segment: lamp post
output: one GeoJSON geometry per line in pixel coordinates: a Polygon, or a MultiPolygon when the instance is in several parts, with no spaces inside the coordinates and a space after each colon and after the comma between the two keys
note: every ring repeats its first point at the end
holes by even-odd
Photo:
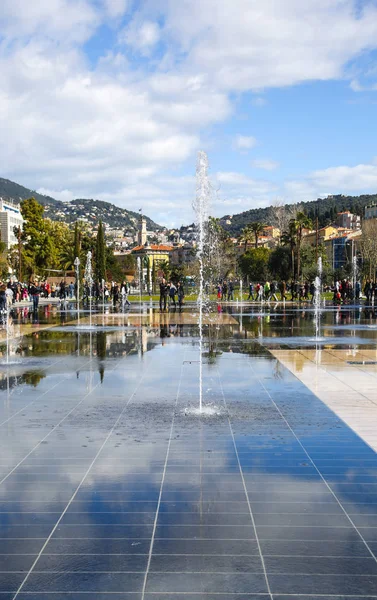
{"type": "Polygon", "coordinates": [[[77,309],[77,314],[78,324],[79,322],[79,302],[80,298],[79,289],[79,273],[80,261],[79,257],[76,257],[74,261],[74,265],[76,274],[76,291],[77,299],[76,297],[77,309]]]}

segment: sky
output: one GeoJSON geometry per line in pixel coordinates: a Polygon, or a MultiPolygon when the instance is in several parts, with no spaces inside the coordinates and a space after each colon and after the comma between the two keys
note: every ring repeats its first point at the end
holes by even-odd
{"type": "Polygon", "coordinates": [[[2,0],[0,15],[0,176],[62,200],[77,198],[98,198],[145,214],[164,226],[179,226],[193,221],[191,203],[196,191],[195,172],[198,150],[208,152],[213,192],[211,213],[219,217],[280,202],[293,203],[339,194],[377,193],[377,0],[157,0],[2,0]]]}

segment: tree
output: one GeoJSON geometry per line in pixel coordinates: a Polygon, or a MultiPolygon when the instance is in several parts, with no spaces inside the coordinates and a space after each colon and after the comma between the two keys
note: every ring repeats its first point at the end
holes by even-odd
{"type": "Polygon", "coordinates": [[[254,233],[255,239],[255,247],[257,250],[258,246],[258,242],[259,238],[265,227],[264,223],[258,222],[254,222],[250,224],[251,231],[254,233]]]}
{"type": "Polygon", "coordinates": [[[295,277],[295,250],[297,243],[297,225],[295,219],[291,219],[288,225],[288,229],[281,234],[281,243],[286,246],[289,246],[290,250],[291,258],[291,275],[293,280],[295,277]]]}
{"type": "Polygon", "coordinates": [[[21,202],[21,212],[24,219],[24,224],[21,239],[23,243],[22,262],[30,276],[35,269],[37,273],[50,266],[55,253],[53,239],[49,233],[47,224],[43,218],[44,208],[34,198],[30,198],[21,202]]]}
{"type": "Polygon", "coordinates": [[[170,280],[171,270],[170,262],[167,260],[162,260],[164,261],[159,261],[158,264],[157,269],[163,273],[165,278],[165,279],[170,280]]]}
{"type": "MultiPolygon", "coordinates": [[[[316,247],[304,243],[301,248],[300,255],[302,270],[302,274],[303,278],[309,281],[313,281],[317,275],[318,269],[316,252],[316,247]]],[[[322,258],[322,281],[326,283],[331,281],[332,274],[325,247],[323,244],[318,246],[318,256],[322,258]]]]}
{"type": "Polygon", "coordinates": [[[252,228],[250,224],[245,226],[242,230],[240,240],[244,245],[244,253],[245,251],[246,253],[248,244],[255,240],[255,235],[252,228]]]}
{"type": "Polygon", "coordinates": [[[361,252],[364,263],[364,267],[367,271],[369,279],[374,279],[376,273],[377,261],[377,219],[368,219],[363,222],[361,241],[361,252]]]}
{"type": "Polygon", "coordinates": [[[249,278],[250,281],[265,281],[268,277],[268,266],[270,250],[266,248],[255,248],[249,250],[239,258],[239,264],[241,271],[244,276],[249,278]]]}
{"type": "Polygon", "coordinates": [[[80,257],[81,247],[81,234],[79,228],[78,221],[75,222],[74,239],[74,252],[75,258],[80,257]]]}
{"type": "Polygon", "coordinates": [[[310,218],[303,212],[298,212],[295,219],[297,231],[297,243],[296,247],[297,255],[297,278],[300,278],[301,266],[300,256],[303,233],[303,229],[312,229],[312,222],[310,218]]]}
{"type": "Polygon", "coordinates": [[[99,282],[106,279],[106,260],[105,241],[103,225],[101,219],[98,226],[96,241],[95,264],[95,270],[96,280],[99,282]]]}
{"type": "Polygon", "coordinates": [[[288,280],[290,276],[292,267],[291,260],[292,260],[290,248],[287,246],[278,246],[272,250],[269,257],[268,268],[270,272],[273,277],[279,280],[288,280]]]}

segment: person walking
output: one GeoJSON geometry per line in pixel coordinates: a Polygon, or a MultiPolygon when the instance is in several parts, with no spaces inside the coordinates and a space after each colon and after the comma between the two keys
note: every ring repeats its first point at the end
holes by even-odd
{"type": "Polygon", "coordinates": [[[28,290],[33,302],[33,311],[36,312],[38,311],[39,301],[40,288],[38,286],[35,280],[33,280],[30,284],[28,290]]]}
{"type": "Polygon", "coordinates": [[[282,301],[286,301],[286,294],[287,288],[285,280],[281,281],[280,286],[281,299],[282,301]]]}
{"type": "Polygon", "coordinates": [[[234,284],[232,280],[229,281],[228,294],[228,301],[234,300],[234,284]]]}
{"type": "Polygon", "coordinates": [[[162,278],[162,279],[159,285],[160,287],[160,296],[159,300],[160,310],[166,310],[167,304],[168,286],[165,278],[162,278]]]}
{"type": "Polygon", "coordinates": [[[222,291],[221,300],[227,300],[228,288],[227,282],[224,279],[222,286],[222,291]]]}
{"type": "Polygon", "coordinates": [[[122,302],[123,302],[128,306],[132,305],[128,299],[128,295],[129,291],[127,282],[125,280],[122,284],[121,290],[122,302]]]}
{"type": "Polygon", "coordinates": [[[270,285],[270,295],[271,299],[275,299],[276,302],[278,302],[278,298],[276,294],[277,291],[276,284],[273,280],[270,285]]]}
{"type": "Polygon", "coordinates": [[[119,293],[120,291],[119,286],[115,281],[112,289],[113,306],[115,307],[119,300],[119,293]]]}
{"type": "Polygon", "coordinates": [[[7,300],[6,299],[6,288],[5,284],[1,284],[0,287],[0,312],[5,313],[6,311],[7,300]]]}
{"type": "Polygon", "coordinates": [[[254,300],[253,296],[254,288],[253,283],[249,283],[249,293],[248,300],[252,300],[252,301],[254,300]]]}
{"type": "Polygon", "coordinates": [[[177,292],[179,309],[180,313],[182,310],[182,306],[184,302],[184,296],[185,296],[183,287],[181,283],[182,282],[178,282],[177,287],[177,292]]]}
{"type": "Polygon", "coordinates": [[[266,280],[264,287],[264,292],[265,300],[268,301],[270,300],[270,283],[267,281],[266,280]]]}
{"type": "Polygon", "coordinates": [[[175,296],[177,292],[177,288],[175,286],[173,282],[170,282],[169,287],[169,300],[170,306],[172,303],[175,309],[176,307],[176,303],[175,296]]]}

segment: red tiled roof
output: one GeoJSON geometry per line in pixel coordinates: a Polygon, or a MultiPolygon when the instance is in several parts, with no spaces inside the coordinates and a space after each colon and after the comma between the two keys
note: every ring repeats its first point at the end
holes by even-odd
{"type": "MultiPolygon", "coordinates": [[[[147,251],[149,249],[156,251],[171,251],[172,247],[171,246],[154,244],[150,244],[150,245],[146,247],[147,251]]],[[[145,249],[145,245],[141,245],[132,249],[131,252],[137,252],[142,250],[145,249]]]]}

